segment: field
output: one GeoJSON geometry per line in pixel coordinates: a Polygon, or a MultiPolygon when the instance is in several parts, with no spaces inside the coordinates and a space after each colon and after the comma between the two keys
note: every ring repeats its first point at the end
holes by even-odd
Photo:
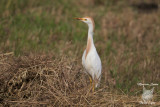
{"type": "MultiPolygon", "coordinates": [[[[78,1],[74,0],[1,0],[0,3],[0,79],[0,106],[40,106],[44,107],[53,106],[92,106],[129,107],[146,106],[139,103],[143,91],[142,86],[138,86],[137,83],[153,83],[160,84],[160,5],[160,1],[156,0],[147,0],[143,1],[135,0],[83,0],[78,1]],[[102,61],[102,77],[100,87],[95,90],[96,91],[91,93],[88,76],[83,72],[83,68],[81,64],[81,58],[87,42],[87,25],[74,19],[76,17],[83,17],[86,16],[91,16],[95,21],[95,25],[94,42],[98,52],[102,61]]],[[[160,86],[155,86],[153,101],[157,103],[151,106],[160,106],[160,86]]],[[[148,86],[147,89],[151,89],[153,87],[148,86]]]]}

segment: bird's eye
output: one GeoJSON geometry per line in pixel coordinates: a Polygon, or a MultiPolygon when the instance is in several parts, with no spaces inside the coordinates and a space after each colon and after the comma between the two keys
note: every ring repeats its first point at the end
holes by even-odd
{"type": "Polygon", "coordinates": [[[87,19],[84,20],[87,21],[87,19]]]}

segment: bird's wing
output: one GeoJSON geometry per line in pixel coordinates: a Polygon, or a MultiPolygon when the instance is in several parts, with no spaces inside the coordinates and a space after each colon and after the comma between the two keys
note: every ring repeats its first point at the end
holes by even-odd
{"type": "Polygon", "coordinates": [[[100,58],[97,52],[94,52],[94,54],[92,58],[91,57],[92,62],[91,60],[92,64],[91,63],[92,67],[92,73],[94,70],[94,74],[92,74],[94,79],[96,82],[95,87],[98,87],[101,79],[101,73],[102,67],[100,58]]]}
{"type": "Polygon", "coordinates": [[[102,66],[101,61],[101,60],[98,54],[96,56],[96,63],[95,64],[97,65],[95,65],[97,72],[98,70],[97,75],[98,75],[97,79],[99,79],[101,75],[102,66]]]}
{"type": "Polygon", "coordinates": [[[90,60],[92,61],[90,61],[92,64],[91,63],[92,67],[92,68],[94,72],[94,77],[95,75],[97,79],[100,79],[101,75],[101,71],[102,67],[100,58],[96,50],[94,50],[96,51],[91,54],[95,54],[90,56],[92,56],[90,60]]]}

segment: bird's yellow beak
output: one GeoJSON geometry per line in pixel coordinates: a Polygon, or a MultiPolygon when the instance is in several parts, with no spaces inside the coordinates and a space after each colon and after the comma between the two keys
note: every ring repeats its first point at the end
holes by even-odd
{"type": "Polygon", "coordinates": [[[75,19],[84,21],[86,19],[82,18],[73,18],[75,19]]]}

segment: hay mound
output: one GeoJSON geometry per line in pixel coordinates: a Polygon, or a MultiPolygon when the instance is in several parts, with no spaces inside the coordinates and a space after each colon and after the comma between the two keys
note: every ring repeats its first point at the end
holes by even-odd
{"type": "Polygon", "coordinates": [[[89,82],[87,77],[82,71],[81,65],[75,58],[74,60],[66,57],[53,58],[49,55],[34,55],[32,54],[24,56],[18,57],[18,58],[13,56],[11,52],[8,54],[1,54],[0,59],[0,82],[1,80],[0,87],[1,87],[0,92],[0,105],[5,106],[24,106],[28,105],[33,106],[69,106],[67,105],[76,106],[100,106],[98,105],[104,106],[108,105],[113,106],[118,106],[126,104],[125,101],[129,102],[136,98],[129,98],[125,96],[114,95],[106,91],[107,86],[97,89],[93,94],[90,90],[89,82]]]}

